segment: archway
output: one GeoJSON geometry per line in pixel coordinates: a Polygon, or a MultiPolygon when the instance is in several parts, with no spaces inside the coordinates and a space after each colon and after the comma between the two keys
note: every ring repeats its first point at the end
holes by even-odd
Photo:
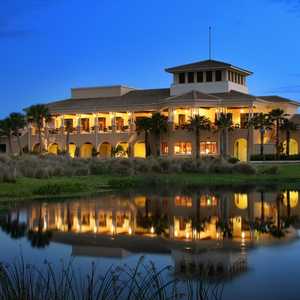
{"type": "Polygon", "coordinates": [[[51,154],[57,155],[59,151],[59,148],[57,143],[52,143],[54,144],[50,144],[48,148],[48,153],[51,154]]]}
{"type": "Polygon", "coordinates": [[[143,142],[136,142],[134,145],[134,157],[141,158],[145,158],[146,156],[146,150],[145,143],[143,142]]]}
{"type": "Polygon", "coordinates": [[[243,138],[242,138],[235,140],[234,149],[234,157],[235,157],[241,161],[247,161],[247,140],[243,138]]]}
{"type": "Polygon", "coordinates": [[[242,210],[247,209],[248,205],[248,195],[243,193],[237,193],[235,194],[234,195],[234,200],[235,206],[242,210]]]}
{"type": "MultiPolygon", "coordinates": [[[[298,142],[294,139],[290,139],[289,146],[289,154],[292,155],[298,154],[298,142]]],[[[286,139],[283,143],[284,154],[285,153],[286,155],[287,148],[286,150],[287,143],[286,139]]]]}
{"type": "Polygon", "coordinates": [[[70,143],[69,146],[69,153],[70,157],[74,158],[76,153],[76,145],[74,143],[70,143]]]}
{"type": "Polygon", "coordinates": [[[83,158],[90,158],[92,157],[93,145],[90,143],[86,143],[82,145],[80,149],[80,157],[83,158]]]}
{"type": "Polygon", "coordinates": [[[297,191],[290,191],[286,192],[284,194],[283,202],[286,207],[288,204],[288,196],[289,196],[289,200],[290,204],[289,202],[291,208],[296,208],[298,205],[299,192],[297,191]],[[289,195],[288,194],[289,192],[289,195]]]}
{"type": "Polygon", "coordinates": [[[110,143],[106,142],[105,142],[101,144],[99,148],[99,156],[102,158],[106,158],[106,159],[111,157],[111,148],[112,148],[110,143]]]}

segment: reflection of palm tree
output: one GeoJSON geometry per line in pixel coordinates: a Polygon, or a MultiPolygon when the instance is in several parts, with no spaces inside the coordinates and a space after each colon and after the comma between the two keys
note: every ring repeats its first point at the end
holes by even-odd
{"type": "Polygon", "coordinates": [[[68,231],[71,231],[73,226],[71,211],[70,207],[70,203],[68,201],[67,206],[67,225],[68,231]]]}
{"type": "Polygon", "coordinates": [[[28,231],[27,237],[30,242],[32,247],[40,248],[44,248],[49,245],[50,241],[52,237],[52,232],[48,230],[47,231],[43,231],[43,226],[44,224],[42,216],[42,205],[40,205],[39,219],[38,224],[38,229],[37,231],[31,230],[28,231]]]}

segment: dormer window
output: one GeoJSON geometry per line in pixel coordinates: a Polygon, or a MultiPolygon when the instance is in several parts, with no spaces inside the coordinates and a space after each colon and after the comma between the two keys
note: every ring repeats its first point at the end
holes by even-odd
{"type": "Polygon", "coordinates": [[[194,83],[194,72],[188,72],[188,83],[194,83]]]}
{"type": "Polygon", "coordinates": [[[206,71],[206,82],[212,82],[212,71],[206,71]]]}
{"type": "Polygon", "coordinates": [[[203,78],[203,72],[197,72],[197,81],[198,83],[202,83],[204,81],[203,78]]]}
{"type": "Polygon", "coordinates": [[[179,84],[184,84],[185,82],[185,73],[179,73],[178,78],[179,84]]]}
{"type": "Polygon", "coordinates": [[[215,70],[215,80],[218,81],[222,81],[222,71],[221,70],[217,70],[216,72],[215,70]]]}

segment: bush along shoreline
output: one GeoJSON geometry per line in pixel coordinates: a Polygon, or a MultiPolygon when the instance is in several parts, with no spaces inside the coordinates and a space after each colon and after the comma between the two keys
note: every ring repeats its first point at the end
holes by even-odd
{"type": "Polygon", "coordinates": [[[253,175],[257,172],[255,168],[249,164],[232,160],[227,160],[219,158],[189,159],[150,158],[146,159],[123,159],[117,158],[105,160],[97,158],[85,159],[73,159],[63,156],[43,155],[39,156],[35,155],[24,155],[19,157],[0,156],[0,182],[14,182],[21,177],[29,178],[46,179],[54,177],[70,177],[96,175],[107,175],[128,176],[154,174],[177,174],[184,173],[207,174],[240,174],[253,175]]]}

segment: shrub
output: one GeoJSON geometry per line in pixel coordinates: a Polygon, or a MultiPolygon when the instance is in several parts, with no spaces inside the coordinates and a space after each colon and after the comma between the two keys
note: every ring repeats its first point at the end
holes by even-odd
{"type": "Polygon", "coordinates": [[[263,174],[274,175],[278,174],[279,170],[278,166],[268,166],[270,167],[265,167],[260,170],[260,173],[263,174]]]}
{"type": "Polygon", "coordinates": [[[252,166],[246,163],[236,163],[238,164],[233,165],[233,172],[244,174],[251,175],[256,174],[256,169],[252,166]]]}
{"type": "Polygon", "coordinates": [[[235,157],[230,157],[230,159],[229,157],[227,161],[232,164],[234,164],[240,161],[239,160],[239,159],[235,157]]]}
{"type": "Polygon", "coordinates": [[[251,155],[250,160],[253,161],[268,161],[283,160],[287,161],[300,160],[300,154],[290,155],[288,156],[284,154],[280,154],[277,158],[276,154],[265,154],[263,155],[257,154],[253,155],[251,155]]]}

